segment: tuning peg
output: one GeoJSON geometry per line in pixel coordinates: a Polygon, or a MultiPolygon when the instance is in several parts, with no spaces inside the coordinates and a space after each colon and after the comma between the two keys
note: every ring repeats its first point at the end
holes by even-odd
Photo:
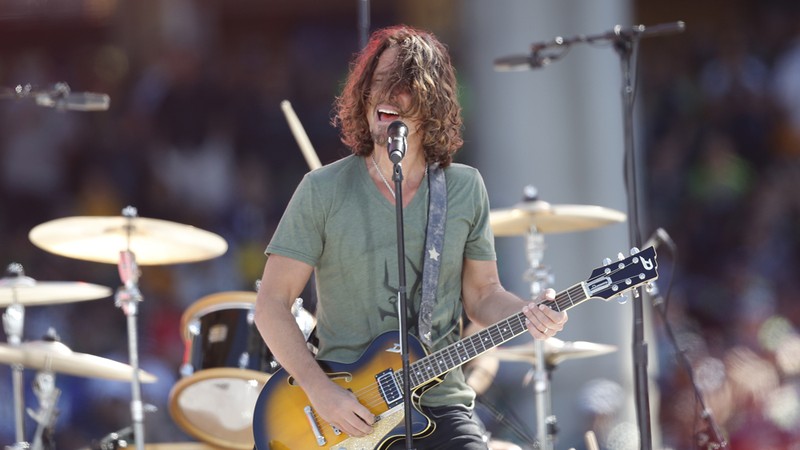
{"type": "Polygon", "coordinates": [[[617,297],[617,302],[622,305],[623,305],[627,303],[629,299],[629,296],[627,292],[623,292],[625,293],[620,293],[617,297]]]}
{"type": "Polygon", "coordinates": [[[602,264],[604,265],[608,265],[612,263],[611,259],[606,257],[606,258],[603,259],[602,264]]]}
{"type": "Polygon", "coordinates": [[[618,260],[620,260],[620,261],[625,259],[625,255],[624,257],[623,253],[619,252],[617,256],[618,260]]]}
{"type": "Polygon", "coordinates": [[[637,254],[641,251],[640,250],[639,248],[634,246],[630,250],[630,255],[632,256],[637,254]]]}

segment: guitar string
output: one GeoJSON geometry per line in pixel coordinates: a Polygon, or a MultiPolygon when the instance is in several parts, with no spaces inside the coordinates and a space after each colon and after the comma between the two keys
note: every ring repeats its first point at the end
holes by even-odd
{"type": "MultiPolygon", "coordinates": [[[[385,402],[380,392],[380,388],[375,384],[371,384],[359,390],[354,392],[354,393],[361,403],[368,407],[376,407],[385,402]]],[[[557,307],[562,308],[563,306],[567,306],[567,302],[574,307],[574,304],[569,296],[569,292],[573,290],[583,291],[579,283],[565,290],[560,297],[564,298],[563,294],[567,294],[567,298],[563,305],[559,304],[558,296],[553,300],[557,307]]],[[[602,278],[604,276],[612,275],[630,266],[627,265],[613,270],[608,274],[587,280],[590,281],[602,278]]],[[[619,293],[623,293],[633,288],[638,286],[643,283],[630,284],[631,285],[619,293]]],[[[317,422],[319,423],[321,418],[318,415],[315,410],[312,409],[312,414],[317,422]]],[[[622,280],[611,284],[614,285],[623,284],[622,280]]],[[[471,344],[475,347],[475,342],[468,338],[471,344]]],[[[439,351],[445,351],[450,347],[447,347],[439,351]]],[[[506,319],[506,320],[514,318],[514,315],[506,319]]],[[[431,354],[420,360],[427,358],[432,356],[431,354]]],[[[453,367],[454,368],[462,364],[458,364],[453,367]]],[[[452,355],[450,355],[450,359],[453,360],[452,355]]],[[[489,329],[492,327],[482,330],[483,331],[489,329]]],[[[491,349],[496,345],[492,345],[491,349]]],[[[477,333],[472,336],[477,336],[477,333]]],[[[492,337],[490,333],[490,340],[492,337]]],[[[585,300],[584,298],[581,302],[585,300]]]]}

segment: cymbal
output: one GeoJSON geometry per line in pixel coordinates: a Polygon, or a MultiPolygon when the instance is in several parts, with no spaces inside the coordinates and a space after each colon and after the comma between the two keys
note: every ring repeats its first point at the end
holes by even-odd
{"type": "Polygon", "coordinates": [[[82,260],[104,263],[117,264],[120,258],[119,251],[130,250],[135,256],[137,265],[156,265],[195,262],[214,258],[227,252],[228,244],[223,238],[213,233],[191,226],[158,219],[135,217],[113,216],[76,216],[53,220],[36,226],[29,233],[30,240],[39,247],[55,254],[82,260]]]}
{"type": "MultiPolygon", "coordinates": [[[[565,360],[570,359],[583,358],[596,356],[616,351],[617,347],[612,345],[594,343],[583,341],[563,341],[554,337],[544,340],[545,361],[547,365],[554,366],[559,364],[565,360]]],[[[489,353],[500,360],[529,362],[534,365],[536,364],[537,356],[535,347],[532,342],[528,344],[506,347],[502,347],[496,348],[489,353]]]]}
{"type": "Polygon", "coordinates": [[[0,279],[0,307],[9,305],[15,302],[25,305],[45,305],[97,299],[108,297],[112,294],[112,290],[108,287],[82,282],[68,282],[38,281],[26,276],[14,276],[0,279]]]}
{"type": "MultiPolygon", "coordinates": [[[[17,346],[5,344],[0,344],[0,363],[11,364],[19,364],[25,368],[37,370],[50,370],[55,372],[78,376],[98,378],[121,381],[131,381],[133,377],[133,368],[129,365],[108,359],[88,354],[74,352],[61,342],[40,340],[24,342],[17,346]]],[[[140,369],[139,380],[144,383],[154,383],[158,378],[140,369]]]]}
{"type": "Polygon", "coordinates": [[[490,210],[490,224],[495,236],[515,236],[528,234],[533,226],[540,233],[556,233],[582,231],[624,221],[626,220],[626,215],[619,211],[599,206],[567,204],[555,205],[539,200],[522,202],[510,208],[490,210]]]}

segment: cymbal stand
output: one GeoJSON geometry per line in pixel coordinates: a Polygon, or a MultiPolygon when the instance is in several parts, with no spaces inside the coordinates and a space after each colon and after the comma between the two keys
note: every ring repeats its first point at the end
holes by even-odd
{"type": "MultiPolygon", "coordinates": [[[[536,396],[537,430],[536,436],[541,450],[552,450],[552,446],[557,430],[557,424],[556,417],[551,414],[551,392],[549,384],[549,374],[545,356],[545,340],[534,340],[534,345],[536,356],[536,363],[533,369],[534,389],[536,396]]],[[[525,275],[525,279],[530,282],[531,298],[536,299],[553,284],[553,277],[548,267],[539,264],[543,258],[545,245],[543,235],[537,231],[535,227],[531,227],[526,239],[527,258],[529,262],[529,267],[525,275]]]]}
{"type": "MultiPolygon", "coordinates": [[[[11,448],[16,449],[29,448],[28,444],[25,440],[24,413],[23,368],[22,364],[12,364],[12,386],[14,399],[15,431],[16,443],[11,448]]],[[[21,345],[24,325],[25,308],[18,299],[16,289],[12,289],[12,301],[3,314],[3,321],[4,331],[10,345],[16,347],[21,345]]],[[[28,285],[32,286],[34,282],[31,278],[25,277],[22,265],[18,263],[10,263],[7,269],[7,273],[12,276],[6,279],[15,286],[28,285]]]]}
{"type": "Polygon", "coordinates": [[[50,369],[37,372],[34,384],[34,392],[38,399],[40,406],[38,412],[28,409],[28,414],[38,423],[31,450],[43,450],[52,446],[45,447],[44,441],[51,442],[53,427],[57,413],[56,404],[60,396],[61,392],[55,385],[55,375],[50,369]],[[45,431],[47,431],[47,435],[45,437],[45,431]]]}
{"type": "MultiPolygon", "coordinates": [[[[127,227],[127,249],[120,251],[118,270],[123,285],[117,291],[115,298],[115,305],[123,310],[127,318],[127,322],[130,364],[133,370],[131,388],[132,392],[131,411],[135,441],[137,450],[144,450],[144,425],[143,420],[144,410],[141,395],[141,389],[139,371],[137,326],[138,305],[143,299],[138,286],[138,281],[140,274],[134,253],[130,249],[130,233],[133,226],[129,223],[127,227]]],[[[137,216],[137,211],[132,205],[123,209],[122,214],[130,221],[137,216]]]]}

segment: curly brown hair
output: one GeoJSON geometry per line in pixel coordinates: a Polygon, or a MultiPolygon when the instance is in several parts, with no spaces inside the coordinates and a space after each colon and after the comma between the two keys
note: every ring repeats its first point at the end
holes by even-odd
{"type": "Polygon", "coordinates": [[[433,34],[404,25],[380,29],[374,32],[364,49],[356,55],[340,96],[336,98],[332,123],[341,127],[341,140],[355,155],[366,156],[372,153],[374,145],[367,118],[370,96],[374,94],[379,99],[387,99],[397,90],[405,90],[412,95],[411,108],[401,113],[417,115],[420,119],[420,134],[427,164],[438,163],[442,168],[452,163],[452,155],[463,145],[461,107],[458,100],[458,89],[456,77],[447,49],[433,34]],[[380,56],[390,47],[398,48],[398,52],[390,79],[381,85],[380,92],[371,93],[371,84],[380,56]]]}

